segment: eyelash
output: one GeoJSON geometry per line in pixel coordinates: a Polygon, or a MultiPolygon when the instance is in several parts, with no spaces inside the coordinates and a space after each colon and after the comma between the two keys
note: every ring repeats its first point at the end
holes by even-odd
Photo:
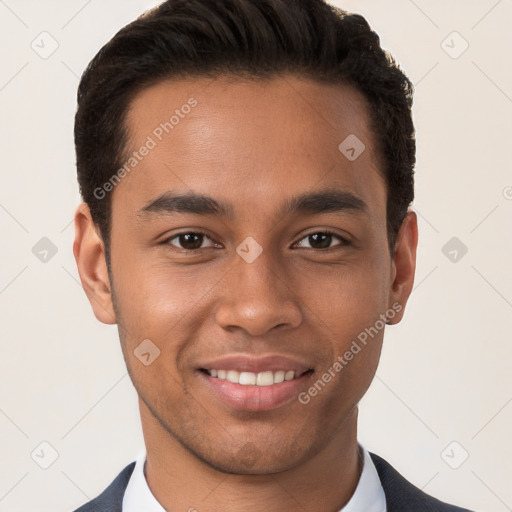
{"type": "MultiPolygon", "coordinates": [[[[297,245],[301,241],[310,236],[317,234],[329,235],[340,240],[341,243],[334,246],[323,249],[307,248],[305,249],[311,249],[316,251],[327,252],[339,248],[351,245],[351,242],[347,239],[332,231],[325,229],[327,230],[314,231],[303,236],[299,241],[294,243],[293,245],[297,245]]],[[[193,234],[196,235],[201,235],[208,238],[213,241],[208,234],[200,230],[196,230],[192,231],[187,231],[175,234],[163,241],[162,244],[168,246],[170,249],[178,252],[193,253],[206,248],[190,249],[175,247],[169,242],[172,240],[181,236],[193,234]]],[[[207,247],[206,249],[213,248],[215,247],[207,247]]]]}

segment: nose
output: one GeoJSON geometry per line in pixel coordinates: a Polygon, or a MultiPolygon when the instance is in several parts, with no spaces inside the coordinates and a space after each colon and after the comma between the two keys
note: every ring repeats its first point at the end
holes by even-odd
{"type": "Polygon", "coordinates": [[[273,329],[296,328],[302,323],[302,314],[296,290],[288,272],[273,261],[269,252],[263,251],[257,259],[249,263],[237,255],[232,268],[226,277],[226,284],[222,287],[221,294],[216,310],[216,322],[223,328],[229,330],[242,329],[252,336],[262,336],[273,329]]]}

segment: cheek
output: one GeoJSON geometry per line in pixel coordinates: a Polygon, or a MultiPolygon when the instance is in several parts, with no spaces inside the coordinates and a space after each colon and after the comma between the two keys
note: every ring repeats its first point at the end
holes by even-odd
{"type": "Polygon", "coordinates": [[[309,272],[301,272],[300,277],[302,293],[301,297],[313,316],[312,320],[315,324],[314,316],[328,327],[332,332],[340,334],[342,339],[355,336],[363,329],[372,325],[381,313],[385,313],[387,306],[387,301],[389,281],[386,263],[383,258],[369,258],[365,261],[361,260],[335,266],[317,266],[309,272]]]}
{"type": "Polygon", "coordinates": [[[368,388],[374,376],[379,361],[385,324],[380,315],[386,313],[388,280],[386,276],[386,259],[369,259],[352,265],[340,266],[337,270],[316,268],[315,281],[304,275],[304,291],[311,314],[310,323],[316,326],[324,339],[325,352],[321,368],[316,377],[321,380],[312,392],[323,395],[319,403],[324,402],[325,414],[330,415],[334,411],[342,415],[359,401],[368,388]],[[345,406],[340,412],[340,400],[345,406]],[[315,287],[311,288],[311,282],[315,282],[315,287]],[[323,380],[324,371],[328,373],[323,380]]]}
{"type": "Polygon", "coordinates": [[[197,331],[205,320],[211,293],[220,273],[198,271],[170,269],[168,264],[142,262],[134,258],[133,262],[123,262],[113,270],[119,323],[124,327],[120,331],[125,358],[141,385],[153,379],[159,381],[163,387],[173,384],[173,380],[164,383],[165,372],[171,372],[179,380],[179,369],[186,361],[183,356],[190,348],[190,339],[199,338],[197,331]],[[135,358],[139,346],[143,341],[149,339],[158,348],[159,356],[150,367],[145,367],[135,358]],[[163,373],[159,376],[157,368],[163,373]],[[135,272],[135,268],[141,269],[135,272]]]}
{"type": "Polygon", "coordinates": [[[128,320],[142,325],[146,324],[156,327],[159,322],[165,322],[169,328],[179,319],[198,304],[215,282],[211,273],[185,267],[172,267],[167,263],[153,262],[148,255],[141,254],[128,261],[122,261],[113,269],[116,293],[120,307],[125,315],[130,314],[128,320]]]}
{"type": "Polygon", "coordinates": [[[337,275],[338,279],[325,280],[324,293],[319,296],[313,309],[320,312],[315,320],[317,326],[327,338],[324,342],[329,345],[329,352],[317,374],[313,383],[314,389],[310,388],[307,393],[311,396],[319,396],[318,406],[323,410],[322,415],[329,417],[336,423],[362,398],[372,381],[379,362],[385,325],[380,315],[385,314],[387,309],[386,296],[386,280],[379,277],[379,272],[365,268],[345,270],[337,275]]]}

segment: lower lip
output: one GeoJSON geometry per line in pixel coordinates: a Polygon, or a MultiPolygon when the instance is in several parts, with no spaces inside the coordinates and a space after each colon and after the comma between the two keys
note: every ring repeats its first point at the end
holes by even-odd
{"type": "Polygon", "coordinates": [[[279,383],[267,386],[245,385],[230,382],[230,381],[213,377],[201,370],[200,373],[204,381],[220,400],[232,408],[239,410],[250,411],[264,411],[271,410],[284,405],[297,398],[300,392],[306,387],[308,379],[313,372],[309,371],[292,380],[279,383]]]}

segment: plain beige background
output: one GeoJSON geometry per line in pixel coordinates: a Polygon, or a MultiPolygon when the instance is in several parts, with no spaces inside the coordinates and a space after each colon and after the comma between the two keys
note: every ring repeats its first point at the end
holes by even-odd
{"type": "MultiPolygon", "coordinates": [[[[359,440],[370,450],[382,455],[413,483],[438,498],[480,511],[499,512],[512,510],[512,402],[511,367],[512,289],[512,96],[511,37],[512,1],[494,0],[341,0],[335,4],[365,16],[417,86],[414,111],[418,142],[415,209],[420,217],[420,237],[416,283],[402,324],[387,329],[382,357],[376,378],[360,405],[359,440]]],[[[90,59],[117,30],[157,2],[148,0],[0,0],[0,173],[0,230],[2,242],[0,273],[1,354],[0,361],[0,512],[69,511],[101,492],[142,447],[136,395],[124,368],[116,327],[97,322],[79,282],[72,251],[74,210],[79,200],[74,163],[73,120],[78,79],[90,59]],[[45,236],[57,252],[44,262],[37,257],[38,242],[45,236]]]]}

